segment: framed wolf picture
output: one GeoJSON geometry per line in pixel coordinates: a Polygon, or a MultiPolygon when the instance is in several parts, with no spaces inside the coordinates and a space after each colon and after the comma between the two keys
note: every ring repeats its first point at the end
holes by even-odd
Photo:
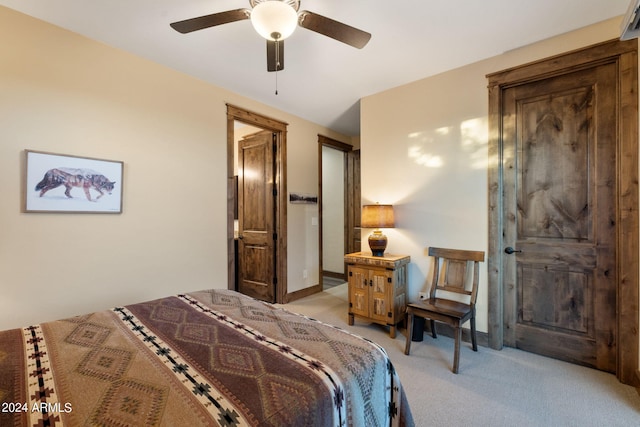
{"type": "Polygon", "coordinates": [[[64,212],[87,213],[122,213],[123,183],[123,162],[35,151],[25,149],[26,161],[24,187],[24,212],[64,212]]]}

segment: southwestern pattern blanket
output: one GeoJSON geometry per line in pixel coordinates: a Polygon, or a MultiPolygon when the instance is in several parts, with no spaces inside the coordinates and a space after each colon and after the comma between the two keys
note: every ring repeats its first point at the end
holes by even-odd
{"type": "Polygon", "coordinates": [[[412,426],[413,420],[401,384],[384,350],[376,344],[340,329],[227,290],[206,290],[125,306],[68,319],[0,332],[0,425],[27,426],[100,425],[131,426],[412,426]]]}

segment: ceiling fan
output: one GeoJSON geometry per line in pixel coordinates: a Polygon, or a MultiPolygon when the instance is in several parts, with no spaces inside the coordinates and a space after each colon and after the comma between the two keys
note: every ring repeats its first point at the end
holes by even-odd
{"type": "Polygon", "coordinates": [[[371,38],[371,34],[356,28],[312,12],[304,10],[299,12],[300,0],[249,0],[252,9],[241,8],[198,17],[176,22],[169,24],[172,28],[183,34],[233,22],[250,19],[257,32],[267,40],[267,71],[278,71],[284,68],[283,56],[284,52],[283,40],[293,33],[296,27],[299,26],[334,39],[359,49],[363,48],[371,38]]]}

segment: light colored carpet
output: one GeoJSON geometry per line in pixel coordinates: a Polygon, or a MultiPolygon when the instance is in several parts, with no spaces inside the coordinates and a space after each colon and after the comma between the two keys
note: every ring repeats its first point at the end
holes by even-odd
{"type": "Polygon", "coordinates": [[[620,383],[613,375],[510,348],[497,351],[481,346],[475,354],[468,343],[462,343],[459,375],[452,374],[453,342],[451,338],[439,336],[435,341],[426,333],[423,342],[413,342],[410,356],[404,355],[405,338],[403,329],[392,340],[385,327],[356,319],[354,326],[347,325],[347,288],[345,284],[282,306],[287,310],[303,314],[343,328],[377,342],[385,348],[399,375],[406,392],[417,426],[640,426],[640,397],[634,388],[620,383]]]}

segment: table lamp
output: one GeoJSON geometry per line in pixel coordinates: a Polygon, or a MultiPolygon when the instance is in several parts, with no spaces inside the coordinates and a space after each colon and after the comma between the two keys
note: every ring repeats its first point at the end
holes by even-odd
{"type": "Polygon", "coordinates": [[[369,246],[373,256],[382,257],[387,246],[387,237],[382,233],[381,228],[394,228],[394,213],[392,205],[386,205],[376,204],[374,205],[364,205],[362,209],[361,226],[363,228],[373,228],[374,232],[368,237],[369,246]]]}

